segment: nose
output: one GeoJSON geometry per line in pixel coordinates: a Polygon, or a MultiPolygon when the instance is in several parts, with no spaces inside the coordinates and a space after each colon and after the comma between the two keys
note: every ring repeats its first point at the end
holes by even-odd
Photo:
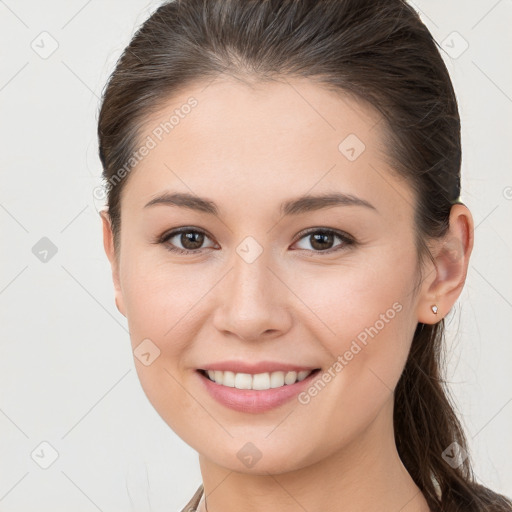
{"type": "Polygon", "coordinates": [[[276,270],[270,268],[268,259],[263,254],[250,264],[241,258],[236,256],[232,267],[221,283],[219,303],[215,312],[213,322],[215,327],[224,335],[231,335],[247,341],[256,341],[278,337],[283,335],[291,328],[292,319],[288,302],[292,294],[283,282],[285,279],[276,277],[276,270]]]}

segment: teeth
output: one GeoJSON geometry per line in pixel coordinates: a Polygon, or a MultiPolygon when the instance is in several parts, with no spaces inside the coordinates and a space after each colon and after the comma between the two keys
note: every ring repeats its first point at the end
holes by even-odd
{"type": "Polygon", "coordinates": [[[231,371],[208,370],[207,373],[210,379],[218,384],[239,389],[266,390],[293,384],[304,379],[313,372],[306,369],[298,372],[292,371],[285,372],[283,371],[278,371],[270,373],[251,374],[243,373],[235,373],[231,371]]]}
{"type": "Polygon", "coordinates": [[[224,375],[219,377],[219,381],[222,378],[223,385],[226,386],[231,387],[235,387],[235,373],[230,371],[227,371],[223,372],[219,372],[220,374],[224,373],[224,375]]]}
{"type": "Polygon", "coordinates": [[[263,373],[261,374],[257,374],[252,377],[252,389],[257,390],[263,390],[270,389],[270,374],[268,373],[263,373]]]}
{"type": "Polygon", "coordinates": [[[276,371],[278,372],[273,372],[270,376],[270,386],[271,388],[275,388],[283,386],[285,381],[285,376],[284,372],[280,371],[276,371]]]}
{"type": "Polygon", "coordinates": [[[242,373],[238,373],[236,374],[235,375],[235,388],[240,389],[251,389],[252,387],[252,376],[249,374],[242,373]]]}
{"type": "Polygon", "coordinates": [[[294,384],[297,380],[297,372],[287,372],[285,376],[284,375],[284,380],[285,384],[289,385],[294,384]]]}
{"type": "Polygon", "coordinates": [[[306,370],[302,371],[300,371],[299,370],[297,378],[299,382],[305,379],[312,371],[306,370]]]}

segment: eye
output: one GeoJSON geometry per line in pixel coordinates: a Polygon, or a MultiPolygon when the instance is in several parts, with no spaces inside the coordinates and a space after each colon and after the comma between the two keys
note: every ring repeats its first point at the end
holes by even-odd
{"type": "MultiPolygon", "coordinates": [[[[201,246],[209,236],[202,230],[189,227],[184,227],[165,233],[153,243],[163,244],[168,251],[180,254],[200,254],[205,248],[201,246]],[[178,243],[183,247],[176,247],[178,243]]],[[[324,228],[312,228],[299,234],[299,241],[306,239],[313,249],[312,251],[322,254],[331,253],[345,248],[356,243],[354,239],[349,235],[340,231],[324,228]],[[336,238],[342,242],[336,246],[331,247],[336,238]]],[[[311,251],[311,249],[301,247],[300,249],[311,251]]],[[[209,247],[214,249],[214,246],[209,247]]]]}
{"type": "Polygon", "coordinates": [[[169,251],[181,254],[197,254],[203,252],[201,247],[205,239],[209,238],[204,231],[188,227],[183,227],[164,234],[155,242],[163,244],[169,251]],[[176,244],[181,244],[184,248],[176,247],[176,244]]]}
{"type": "MultiPolygon", "coordinates": [[[[317,252],[323,254],[338,251],[355,244],[355,240],[349,235],[343,232],[335,230],[323,228],[312,228],[305,232],[302,232],[299,240],[305,239],[313,248],[313,252],[317,252]],[[332,247],[335,239],[341,240],[342,243],[332,247]]],[[[305,248],[306,251],[311,249],[305,248]]]]}

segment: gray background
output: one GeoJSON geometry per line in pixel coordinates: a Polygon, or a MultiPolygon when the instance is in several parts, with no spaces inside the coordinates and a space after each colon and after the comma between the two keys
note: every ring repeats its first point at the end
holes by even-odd
{"type": "MultiPolygon", "coordinates": [[[[201,482],[196,452],[182,442],[159,417],[145,396],[137,378],[125,321],[114,305],[110,268],[103,250],[98,210],[102,205],[92,192],[102,182],[95,135],[99,95],[118,57],[139,24],[144,21],[160,2],[80,0],[39,1],[0,0],[0,49],[1,161],[0,216],[1,229],[0,302],[0,511],[176,511],[186,503],[201,482]],[[58,252],[40,253],[48,244],[47,237],[58,252]]],[[[448,377],[468,438],[476,474],[481,482],[512,497],[512,393],[511,292],[512,233],[509,227],[512,210],[511,135],[512,104],[511,39],[512,6],[510,0],[421,0],[414,5],[440,44],[458,95],[463,127],[463,199],[475,218],[475,247],[464,291],[449,317],[448,377]]]]}

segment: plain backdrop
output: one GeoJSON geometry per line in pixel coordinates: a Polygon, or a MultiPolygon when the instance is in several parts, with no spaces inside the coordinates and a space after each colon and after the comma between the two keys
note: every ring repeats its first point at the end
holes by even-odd
{"type": "MultiPolygon", "coordinates": [[[[1,246],[0,281],[0,510],[4,512],[53,511],[180,511],[201,482],[196,452],[177,437],[151,406],[138,381],[124,317],[115,308],[109,263],[103,251],[98,201],[92,193],[100,183],[101,166],[97,154],[96,127],[99,97],[115,62],[137,28],[161,2],[140,0],[50,0],[44,1],[0,0],[0,166],[1,174],[0,203],[1,246]]],[[[475,216],[475,246],[464,291],[448,318],[449,380],[468,438],[475,471],[481,483],[512,497],[512,336],[512,232],[510,228],[512,209],[511,141],[512,99],[511,43],[512,3],[508,0],[421,0],[414,4],[441,47],[458,96],[463,129],[463,200],[475,216]]]]}

